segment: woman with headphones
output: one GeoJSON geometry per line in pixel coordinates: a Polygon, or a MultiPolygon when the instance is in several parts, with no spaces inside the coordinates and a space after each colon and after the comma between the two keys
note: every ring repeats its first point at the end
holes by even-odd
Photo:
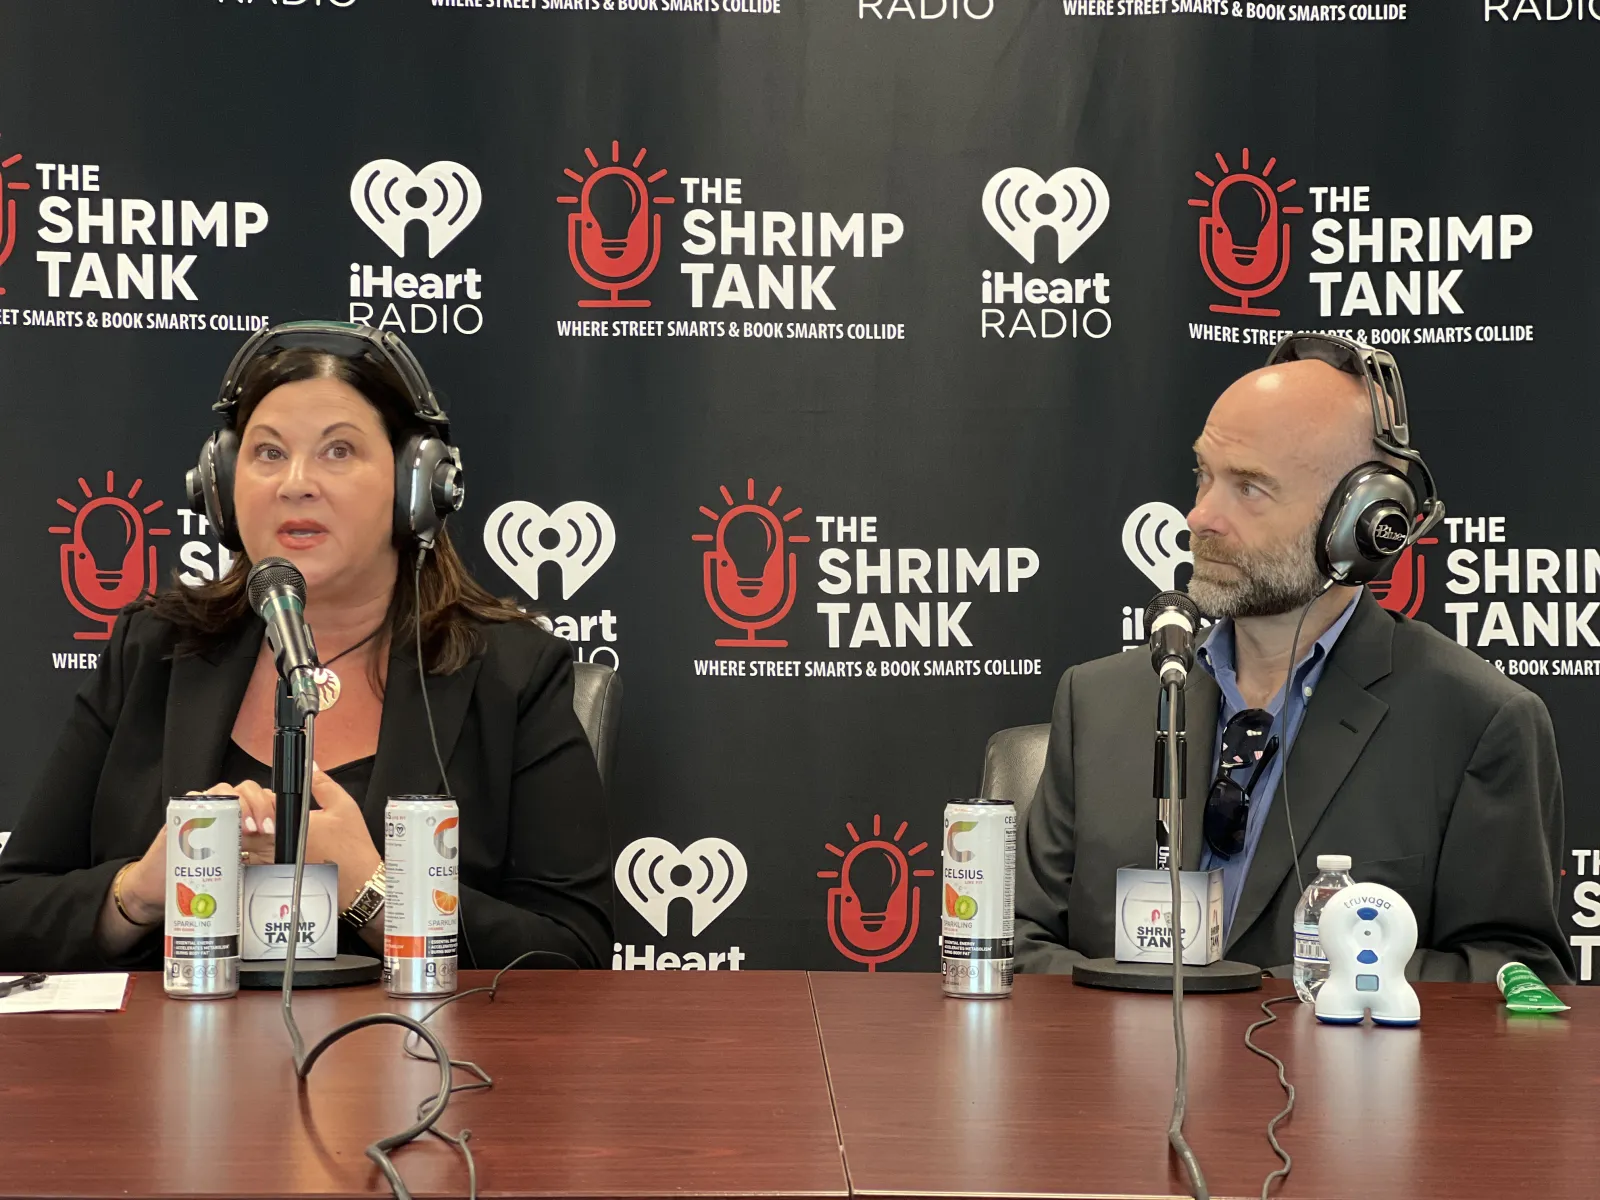
{"type": "Polygon", "coordinates": [[[222,579],[149,597],[122,615],[0,860],[0,970],[160,969],[164,910],[166,800],[193,791],[236,793],[241,799],[245,849],[253,862],[272,862],[275,804],[270,788],[277,670],[244,586],[252,564],[272,555],[290,559],[306,580],[305,613],[322,660],[341,680],[337,702],[318,717],[307,859],[338,864],[342,950],[382,953],[383,815],[389,795],[453,791],[460,805],[461,967],[499,968],[529,949],[552,952],[585,967],[602,965],[612,943],[608,829],[598,768],[573,708],[571,650],[510,603],[497,600],[470,576],[442,526],[462,500],[460,457],[421,367],[397,336],[351,325],[300,322],[256,333],[234,359],[215,407],[224,417],[190,476],[191,507],[203,510],[237,561],[222,579]]]}

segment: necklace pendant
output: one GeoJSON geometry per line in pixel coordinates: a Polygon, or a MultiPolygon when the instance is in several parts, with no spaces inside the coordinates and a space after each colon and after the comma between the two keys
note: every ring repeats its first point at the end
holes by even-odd
{"type": "Polygon", "coordinates": [[[313,669],[312,678],[317,690],[320,711],[324,712],[332,708],[338,700],[341,692],[341,683],[339,677],[330,667],[320,666],[313,669]]]}

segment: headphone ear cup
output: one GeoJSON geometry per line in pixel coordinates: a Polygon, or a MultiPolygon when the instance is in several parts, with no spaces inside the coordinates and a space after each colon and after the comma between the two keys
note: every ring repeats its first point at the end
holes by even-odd
{"type": "Polygon", "coordinates": [[[244,550],[234,522],[233,494],[239,439],[237,433],[229,427],[215,431],[203,444],[196,467],[186,474],[186,490],[191,510],[202,513],[211,525],[220,543],[229,550],[238,553],[244,550]]]}
{"type": "Polygon", "coordinates": [[[464,497],[459,451],[439,438],[427,433],[415,433],[408,436],[397,451],[395,488],[394,537],[398,544],[431,546],[443,528],[448,517],[461,508],[464,497]]]}
{"type": "Polygon", "coordinates": [[[396,450],[393,521],[393,538],[397,546],[410,545],[416,537],[419,515],[417,511],[419,452],[426,435],[412,433],[406,436],[396,450]]]}
{"type": "Polygon", "coordinates": [[[1408,543],[1418,513],[1415,493],[1406,477],[1384,464],[1370,461],[1347,473],[1335,487],[1320,523],[1315,548],[1316,564],[1323,577],[1343,585],[1363,585],[1382,578],[1408,543]]]}

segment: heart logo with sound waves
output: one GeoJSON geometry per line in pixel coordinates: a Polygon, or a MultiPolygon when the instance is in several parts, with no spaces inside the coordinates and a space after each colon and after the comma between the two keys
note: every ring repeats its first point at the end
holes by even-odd
{"type": "Polygon", "coordinates": [[[610,516],[595,503],[570,500],[549,513],[531,502],[516,500],[503,504],[492,513],[484,529],[484,545],[493,559],[532,600],[539,600],[539,570],[547,562],[558,563],[561,576],[561,599],[568,600],[607,562],[615,546],[615,530],[610,516]],[[545,533],[554,534],[554,545],[546,544],[545,533]]]}
{"type": "Polygon", "coordinates": [[[625,847],[614,866],[614,880],[623,897],[663,936],[667,936],[669,912],[673,899],[687,899],[691,910],[691,934],[696,937],[738,898],[747,883],[748,873],[745,858],[733,843],[714,837],[700,838],[680,852],[674,844],[659,837],[643,837],[625,847]],[[673,877],[680,871],[686,876],[680,880],[673,877]]]}
{"type": "Polygon", "coordinates": [[[362,166],[351,181],[350,200],[357,215],[398,256],[405,256],[405,231],[412,220],[421,221],[427,230],[429,259],[435,257],[476,218],[482,203],[481,189],[474,173],[460,164],[448,160],[430,163],[417,173],[396,160],[377,159],[362,166]],[[424,198],[419,202],[413,201],[413,192],[420,192],[424,198]]]}
{"type": "Polygon", "coordinates": [[[1054,230],[1057,241],[1057,263],[1064,263],[1097,231],[1109,213],[1109,191],[1098,175],[1084,168],[1070,167],[1059,170],[1047,180],[1026,167],[1009,167],[993,176],[984,187],[982,209],[991,226],[1031,265],[1035,260],[1037,234],[1042,230],[1054,230]]]}

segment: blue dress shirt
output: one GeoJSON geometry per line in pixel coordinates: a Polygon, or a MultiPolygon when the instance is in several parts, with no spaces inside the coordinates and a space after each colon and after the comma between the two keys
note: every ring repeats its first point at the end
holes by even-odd
{"type": "MultiPolygon", "coordinates": [[[[1223,868],[1225,935],[1229,937],[1237,903],[1291,747],[1332,649],[1351,618],[1360,595],[1357,591],[1336,621],[1318,638],[1292,671],[1293,690],[1301,699],[1289,708],[1287,729],[1283,720],[1284,692],[1281,688],[1266,709],[1275,716],[1273,731],[1280,739],[1279,751],[1263,773],[1250,800],[1243,851],[1230,859],[1214,854],[1208,844],[1203,847],[1201,869],[1223,868]]],[[[1197,659],[1218,684],[1221,695],[1210,775],[1204,783],[1208,793],[1220,760],[1222,730],[1235,714],[1248,707],[1238,686],[1233,620],[1227,617],[1216,624],[1207,640],[1197,651],[1197,659]]],[[[1248,782],[1251,769],[1240,768],[1233,777],[1242,785],[1248,782]]]]}

